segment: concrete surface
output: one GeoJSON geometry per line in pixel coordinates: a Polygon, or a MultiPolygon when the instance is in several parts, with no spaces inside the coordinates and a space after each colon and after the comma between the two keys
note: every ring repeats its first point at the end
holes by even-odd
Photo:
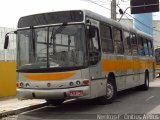
{"type": "Polygon", "coordinates": [[[37,99],[31,100],[19,100],[15,97],[2,97],[4,98],[0,98],[0,118],[8,115],[12,115],[16,114],[29,110],[37,108],[45,105],[46,103],[46,101],[44,100],[35,100],[37,99]]]}

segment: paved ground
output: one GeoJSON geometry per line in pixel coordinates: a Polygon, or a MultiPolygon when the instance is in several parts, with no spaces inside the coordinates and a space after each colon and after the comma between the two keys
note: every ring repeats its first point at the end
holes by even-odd
{"type": "Polygon", "coordinates": [[[160,79],[158,79],[153,82],[150,83],[150,87],[149,91],[140,91],[136,89],[133,89],[125,91],[120,92],[117,98],[114,103],[107,105],[98,105],[93,101],[74,101],[66,102],[62,105],[57,107],[53,106],[46,106],[42,107],[16,115],[3,118],[1,119],[4,120],[51,120],[51,119],[55,120],[66,119],[70,120],[73,119],[78,120],[78,119],[82,120],[87,119],[93,120],[94,119],[111,120],[111,119],[107,119],[105,118],[112,117],[112,120],[119,120],[118,117],[120,116],[126,119],[131,120],[140,120],[143,114],[144,115],[150,115],[150,116],[145,116],[146,120],[150,120],[150,118],[148,117],[154,117],[154,120],[160,120],[160,79]],[[134,117],[137,117],[133,119],[130,119],[134,117]],[[154,115],[157,114],[159,115],[154,115]]]}
{"type": "Polygon", "coordinates": [[[0,98],[0,118],[9,114],[14,114],[22,112],[28,110],[39,107],[43,106],[43,103],[44,105],[46,101],[44,100],[22,100],[24,101],[20,100],[19,100],[15,97],[3,97],[5,98],[0,98]]]}

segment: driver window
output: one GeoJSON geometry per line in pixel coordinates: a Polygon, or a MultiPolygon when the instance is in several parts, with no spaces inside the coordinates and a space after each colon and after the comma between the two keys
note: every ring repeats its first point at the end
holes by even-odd
{"type": "Polygon", "coordinates": [[[98,52],[99,50],[98,37],[98,33],[96,29],[95,36],[96,37],[91,38],[89,46],[89,51],[92,52],[98,52]]]}

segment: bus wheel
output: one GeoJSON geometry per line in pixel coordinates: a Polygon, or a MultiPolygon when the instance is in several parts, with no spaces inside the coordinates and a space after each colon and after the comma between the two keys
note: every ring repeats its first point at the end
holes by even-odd
{"type": "Polygon", "coordinates": [[[112,80],[109,79],[108,83],[107,84],[106,91],[106,95],[99,98],[98,99],[99,104],[105,105],[106,104],[111,104],[114,100],[116,97],[117,91],[116,84],[114,83],[112,78],[111,77],[112,80]]]}
{"type": "Polygon", "coordinates": [[[58,99],[54,100],[50,99],[45,101],[47,101],[47,104],[55,106],[61,105],[64,101],[63,99],[58,99]]]}
{"type": "Polygon", "coordinates": [[[142,90],[148,90],[149,88],[149,74],[147,73],[145,73],[145,78],[144,83],[141,87],[142,90]]]}

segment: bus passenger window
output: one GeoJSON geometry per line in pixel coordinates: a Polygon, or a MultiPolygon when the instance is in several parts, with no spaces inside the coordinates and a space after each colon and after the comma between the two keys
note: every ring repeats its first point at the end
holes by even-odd
{"type": "Polygon", "coordinates": [[[143,41],[145,54],[146,55],[148,56],[149,54],[148,44],[146,39],[144,39],[144,43],[143,41]]]}
{"type": "Polygon", "coordinates": [[[114,42],[115,44],[114,43],[115,50],[117,54],[123,54],[124,52],[122,38],[122,34],[121,30],[119,30],[115,28],[113,28],[113,32],[112,30],[113,36],[112,34],[114,42]]]}
{"type": "Polygon", "coordinates": [[[159,65],[160,65],[160,48],[156,48],[158,49],[155,49],[155,56],[156,64],[159,65]]]}
{"type": "Polygon", "coordinates": [[[101,24],[100,27],[101,43],[102,41],[101,46],[102,44],[102,51],[105,53],[113,53],[114,52],[113,45],[112,37],[111,32],[111,27],[108,26],[104,24],[101,24]]]}
{"type": "Polygon", "coordinates": [[[137,36],[138,42],[138,54],[142,56],[146,55],[145,54],[143,43],[143,38],[139,36],[137,36]]]}
{"type": "Polygon", "coordinates": [[[125,54],[127,55],[131,55],[131,44],[129,34],[130,33],[125,31],[124,34],[124,44],[125,54]]]}
{"type": "Polygon", "coordinates": [[[98,34],[98,30],[94,29],[96,30],[95,35],[95,37],[91,38],[90,37],[89,44],[89,50],[90,64],[94,65],[99,61],[100,57],[100,52],[99,43],[98,34]]]}
{"type": "Polygon", "coordinates": [[[153,54],[153,49],[151,40],[147,40],[148,41],[149,53],[151,57],[153,54]]]}
{"type": "Polygon", "coordinates": [[[98,38],[96,33],[96,36],[90,40],[90,47],[89,45],[90,52],[94,52],[99,51],[98,42],[98,38]]]}
{"type": "Polygon", "coordinates": [[[137,55],[138,53],[137,41],[136,36],[135,34],[130,34],[130,37],[132,49],[132,55],[137,55]]]}

